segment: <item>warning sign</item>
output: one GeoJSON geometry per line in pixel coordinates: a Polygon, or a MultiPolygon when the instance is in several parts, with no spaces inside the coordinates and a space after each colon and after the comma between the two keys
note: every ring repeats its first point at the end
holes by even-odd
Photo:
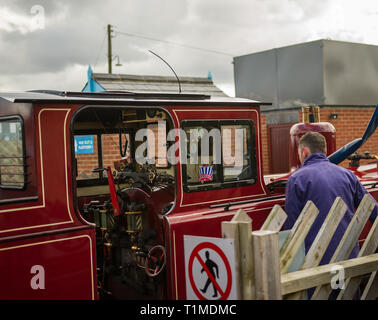
{"type": "Polygon", "coordinates": [[[186,280],[186,299],[215,300],[237,299],[236,293],[235,272],[234,241],[231,239],[211,238],[207,237],[191,236],[184,235],[185,264],[186,280]]]}

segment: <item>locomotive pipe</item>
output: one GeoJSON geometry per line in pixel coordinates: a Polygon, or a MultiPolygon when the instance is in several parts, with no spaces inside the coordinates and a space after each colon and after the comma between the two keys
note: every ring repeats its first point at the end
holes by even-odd
{"type": "Polygon", "coordinates": [[[310,108],[308,107],[302,107],[302,122],[305,123],[309,123],[310,121],[309,116],[310,112],[310,108]]]}
{"type": "Polygon", "coordinates": [[[349,155],[353,153],[365,143],[370,137],[374,132],[378,125],[378,105],[377,105],[373,114],[366,129],[362,138],[358,138],[342,147],[335,152],[328,156],[329,161],[333,163],[337,164],[341,162],[346,159],[349,155]]]}
{"type": "Polygon", "coordinates": [[[320,107],[316,106],[317,107],[313,107],[314,121],[315,122],[320,122],[320,107]]]}

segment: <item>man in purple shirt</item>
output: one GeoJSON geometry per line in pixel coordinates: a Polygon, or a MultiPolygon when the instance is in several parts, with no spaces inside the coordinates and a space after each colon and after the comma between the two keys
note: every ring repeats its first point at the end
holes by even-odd
{"type": "MultiPolygon", "coordinates": [[[[337,229],[320,263],[320,265],[329,263],[354,214],[354,211],[358,206],[363,197],[367,192],[352,171],[345,169],[330,162],[326,156],[326,142],[324,137],[320,133],[312,132],[308,132],[299,140],[298,153],[300,161],[302,164],[301,168],[291,175],[287,182],[286,189],[286,199],[285,210],[288,216],[285,225],[285,229],[291,229],[308,200],[311,200],[320,211],[305,240],[305,251],[308,252],[332,205],[337,197],[341,197],[346,204],[348,208],[337,229]]],[[[357,242],[349,258],[355,258],[359,251],[357,242]]],[[[378,206],[376,206],[369,219],[373,222],[377,216],[378,206]]]]}

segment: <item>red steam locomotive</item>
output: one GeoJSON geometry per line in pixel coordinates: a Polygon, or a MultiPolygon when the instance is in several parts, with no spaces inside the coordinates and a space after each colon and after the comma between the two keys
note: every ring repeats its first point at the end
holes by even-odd
{"type": "MultiPolygon", "coordinates": [[[[0,95],[0,299],[185,299],[184,235],[221,237],[221,222],[232,218],[237,209],[244,209],[253,220],[253,229],[259,229],[275,203],[284,206],[285,177],[263,177],[260,117],[260,102],[230,98],[214,98],[204,95],[170,94],[144,94],[119,92],[89,93],[36,91],[24,93],[0,95]]],[[[376,164],[356,170],[364,183],[373,196],[378,199],[376,164]]],[[[293,128],[293,144],[305,130],[327,131],[327,142],[330,147],[334,141],[334,134],[319,123],[293,128]]]]}

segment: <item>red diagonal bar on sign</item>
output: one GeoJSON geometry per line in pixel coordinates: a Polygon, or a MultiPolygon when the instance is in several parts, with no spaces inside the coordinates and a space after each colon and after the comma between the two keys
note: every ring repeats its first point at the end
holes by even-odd
{"type": "Polygon", "coordinates": [[[202,259],[199,255],[200,254],[196,253],[195,256],[198,260],[202,267],[204,269],[212,283],[214,284],[217,290],[221,295],[222,296],[224,296],[224,294],[223,290],[222,290],[213,276],[210,272],[206,265],[202,259]]]}

